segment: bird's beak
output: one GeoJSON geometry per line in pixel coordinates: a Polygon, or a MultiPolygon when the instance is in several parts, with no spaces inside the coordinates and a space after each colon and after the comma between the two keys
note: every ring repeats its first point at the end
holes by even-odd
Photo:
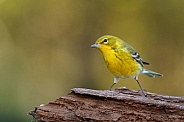
{"type": "Polygon", "coordinates": [[[95,44],[97,43],[93,44],[92,43],[91,48],[96,48],[100,46],[100,44],[95,44]]]}

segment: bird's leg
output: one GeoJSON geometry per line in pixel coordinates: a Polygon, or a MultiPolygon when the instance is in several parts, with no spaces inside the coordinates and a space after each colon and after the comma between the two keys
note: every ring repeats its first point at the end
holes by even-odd
{"type": "Polygon", "coordinates": [[[138,77],[135,77],[135,79],[137,82],[142,92],[142,94],[146,97],[147,96],[144,92],[138,80],[138,77]]]}
{"type": "Polygon", "coordinates": [[[119,78],[117,77],[114,78],[114,83],[110,86],[109,90],[111,90],[112,87],[118,82],[119,78]]]}
{"type": "Polygon", "coordinates": [[[109,90],[111,91],[111,88],[117,83],[114,83],[110,86],[109,90]]]}

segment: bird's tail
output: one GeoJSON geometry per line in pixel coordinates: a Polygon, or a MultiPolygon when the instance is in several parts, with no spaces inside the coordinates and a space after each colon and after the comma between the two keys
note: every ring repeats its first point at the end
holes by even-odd
{"type": "Polygon", "coordinates": [[[150,77],[154,78],[156,76],[164,76],[162,74],[155,72],[145,69],[144,68],[142,73],[150,77]]]}

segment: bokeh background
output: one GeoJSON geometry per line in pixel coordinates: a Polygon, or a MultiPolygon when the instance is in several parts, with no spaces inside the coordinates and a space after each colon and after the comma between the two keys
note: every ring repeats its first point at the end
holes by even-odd
{"type": "MultiPolygon", "coordinates": [[[[36,106],[41,104],[45,104],[69,93],[71,88],[78,87],[82,87],[94,89],[108,89],[113,82],[113,75],[107,69],[103,61],[101,53],[96,49],[91,49],[90,45],[94,43],[100,36],[107,34],[118,36],[133,46],[145,61],[151,62],[152,65],[146,68],[164,74],[164,77],[158,77],[154,79],[141,75],[139,78],[143,88],[151,92],[168,95],[180,96],[184,96],[184,6],[184,1],[180,0],[135,0],[131,1],[123,0],[0,0],[0,122],[20,122],[31,121],[32,117],[26,114],[36,106]]],[[[132,79],[127,80],[121,80],[114,88],[125,86],[130,89],[139,89],[138,84],[132,79]]]]}

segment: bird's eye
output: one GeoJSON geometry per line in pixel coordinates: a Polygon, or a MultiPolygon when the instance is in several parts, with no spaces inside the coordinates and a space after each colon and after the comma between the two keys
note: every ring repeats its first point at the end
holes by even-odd
{"type": "Polygon", "coordinates": [[[106,40],[105,38],[103,42],[105,43],[103,44],[105,44],[109,43],[108,42],[107,38],[106,40]]]}

